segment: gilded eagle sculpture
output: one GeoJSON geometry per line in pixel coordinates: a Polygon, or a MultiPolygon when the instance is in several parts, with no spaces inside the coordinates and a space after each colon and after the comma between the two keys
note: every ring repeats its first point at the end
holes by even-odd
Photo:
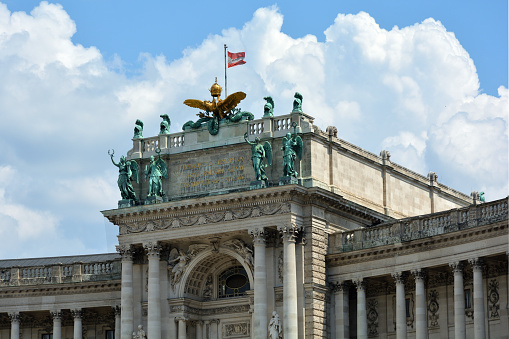
{"type": "Polygon", "coordinates": [[[187,127],[195,128],[199,128],[203,122],[207,122],[209,131],[213,135],[217,135],[219,128],[219,122],[225,118],[233,122],[237,122],[245,115],[250,121],[255,117],[249,112],[241,112],[240,109],[235,110],[235,108],[247,95],[243,92],[237,92],[227,96],[223,101],[220,97],[222,90],[221,86],[217,82],[217,77],[214,83],[209,90],[212,97],[212,101],[192,99],[188,99],[184,101],[184,104],[191,107],[200,109],[204,111],[197,114],[200,119],[197,122],[189,121],[183,126],[183,130],[187,127]]]}

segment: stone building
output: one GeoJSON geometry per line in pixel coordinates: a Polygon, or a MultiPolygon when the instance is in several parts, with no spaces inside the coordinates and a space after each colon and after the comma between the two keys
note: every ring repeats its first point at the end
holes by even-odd
{"type": "Polygon", "coordinates": [[[160,155],[168,170],[168,179],[163,180],[164,199],[147,199],[147,182],[142,180],[133,187],[140,202],[133,206],[119,202],[119,208],[103,211],[104,216],[119,227],[118,253],[68,257],[9,260],[0,261],[0,338],[54,338],[134,338],[141,324],[148,338],[334,338],[506,338],[509,332],[508,311],[508,212],[506,199],[486,203],[480,201],[476,192],[468,196],[439,183],[435,172],[423,176],[391,162],[389,151],[377,156],[338,138],[336,127],[328,127],[325,132],[313,124],[313,118],[301,111],[285,115],[237,122],[220,122],[217,135],[211,135],[206,127],[133,140],[133,147],[126,158],[137,161],[141,175],[152,157],[160,155]],[[257,136],[272,143],[273,163],[265,169],[269,180],[266,187],[252,186],[251,147],[243,140],[246,131],[251,141],[257,136]],[[297,184],[282,180],[282,138],[289,132],[294,133],[293,124],[303,141],[303,158],[296,162],[297,184]],[[274,324],[279,316],[280,330],[274,324]]]}

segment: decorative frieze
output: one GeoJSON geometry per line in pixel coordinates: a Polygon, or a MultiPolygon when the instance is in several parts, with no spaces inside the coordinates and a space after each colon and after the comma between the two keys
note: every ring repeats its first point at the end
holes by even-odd
{"type": "Polygon", "coordinates": [[[240,314],[244,313],[249,315],[250,305],[247,304],[243,305],[228,306],[215,308],[205,309],[201,309],[184,305],[176,305],[170,306],[170,313],[176,313],[180,312],[188,314],[201,315],[201,316],[221,314],[235,313],[240,314]]]}
{"type": "Polygon", "coordinates": [[[428,326],[431,328],[438,328],[439,326],[439,293],[437,290],[433,289],[429,292],[428,297],[428,305],[427,309],[428,313],[428,326]]]}
{"type": "Polygon", "coordinates": [[[212,224],[221,222],[238,220],[281,214],[285,214],[290,212],[290,203],[275,203],[277,204],[260,205],[220,211],[208,212],[194,215],[170,216],[165,216],[155,220],[145,220],[120,223],[119,228],[120,235],[133,233],[148,232],[167,229],[193,226],[198,225],[212,224]]]}
{"type": "Polygon", "coordinates": [[[250,337],[250,324],[247,320],[243,322],[231,323],[223,323],[222,328],[223,338],[225,338],[250,337]]]}
{"type": "Polygon", "coordinates": [[[498,319],[500,318],[499,309],[500,311],[500,306],[499,302],[500,298],[499,291],[499,283],[496,279],[492,279],[488,284],[488,301],[489,319],[498,319]]]}
{"type": "Polygon", "coordinates": [[[373,337],[378,337],[379,333],[378,332],[378,310],[377,312],[378,305],[378,301],[374,298],[372,298],[367,300],[367,305],[366,303],[367,311],[366,309],[368,332],[368,337],[372,338],[373,337]]]}

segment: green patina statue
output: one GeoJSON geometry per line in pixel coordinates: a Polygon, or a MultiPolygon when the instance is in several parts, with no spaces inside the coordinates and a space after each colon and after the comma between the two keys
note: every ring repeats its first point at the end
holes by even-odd
{"type": "Polygon", "coordinates": [[[136,200],[136,195],[133,187],[131,183],[132,179],[138,183],[138,173],[139,171],[137,163],[133,160],[126,161],[125,157],[121,155],[119,163],[117,163],[113,160],[114,150],[108,152],[111,158],[112,163],[119,168],[118,187],[121,193],[122,199],[127,200],[127,199],[136,200]]]}
{"type": "Polygon", "coordinates": [[[166,114],[160,115],[161,118],[163,118],[163,120],[160,124],[160,135],[163,134],[170,134],[170,130],[171,122],[169,116],[166,114]]]}
{"type": "Polygon", "coordinates": [[[150,164],[146,166],[145,171],[145,182],[148,178],[148,197],[156,196],[163,197],[164,193],[162,183],[162,177],[168,180],[167,168],[165,163],[161,158],[160,154],[161,150],[157,147],[156,152],[158,155],[157,159],[152,156],[150,158],[150,164]]]}
{"type": "Polygon", "coordinates": [[[143,138],[143,123],[141,120],[137,119],[135,123],[134,134],[133,139],[138,138],[143,138]]]}
{"type": "Polygon", "coordinates": [[[303,97],[300,93],[296,92],[294,96],[293,107],[293,111],[291,112],[295,112],[302,113],[302,103],[303,97]]]}
{"type": "Polygon", "coordinates": [[[274,102],[272,97],[270,96],[264,97],[265,98],[263,99],[267,101],[265,105],[264,106],[264,117],[271,117],[273,116],[274,102]]]}
{"type": "Polygon", "coordinates": [[[485,202],[485,198],[484,195],[485,193],[484,192],[480,192],[480,200],[481,202],[485,202]]]}
{"type": "Polygon", "coordinates": [[[289,131],[283,139],[283,145],[281,149],[283,150],[283,176],[297,177],[298,173],[294,170],[295,159],[297,158],[300,160],[302,156],[303,143],[301,137],[297,134],[296,130],[297,124],[293,121],[292,126],[294,127],[294,131],[293,136],[289,131]]]}
{"type": "Polygon", "coordinates": [[[269,142],[267,141],[262,145],[259,137],[255,137],[255,142],[250,142],[248,139],[248,133],[244,133],[244,138],[247,143],[251,145],[252,155],[252,161],[255,174],[256,180],[261,181],[261,180],[266,181],[268,180],[265,171],[265,167],[271,166],[272,162],[272,148],[269,142]],[[267,159],[267,164],[264,163],[264,159],[267,159]]]}

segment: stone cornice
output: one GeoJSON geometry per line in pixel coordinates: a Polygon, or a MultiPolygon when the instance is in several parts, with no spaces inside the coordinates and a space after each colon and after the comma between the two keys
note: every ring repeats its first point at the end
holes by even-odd
{"type": "Polygon", "coordinates": [[[430,251],[483,240],[503,236],[507,237],[509,233],[508,228],[507,221],[503,221],[496,223],[472,228],[455,232],[447,233],[427,238],[419,239],[402,243],[397,246],[393,244],[371,248],[335,254],[328,254],[326,257],[326,265],[330,267],[349,265],[377,260],[388,259],[394,258],[395,255],[401,256],[430,251]]]}
{"type": "Polygon", "coordinates": [[[117,291],[120,292],[121,288],[121,280],[113,280],[115,281],[99,282],[92,282],[72,284],[44,285],[45,286],[38,285],[10,287],[5,287],[0,290],[0,298],[14,298],[27,297],[65,295],[88,294],[92,293],[113,292],[117,291]]]}

